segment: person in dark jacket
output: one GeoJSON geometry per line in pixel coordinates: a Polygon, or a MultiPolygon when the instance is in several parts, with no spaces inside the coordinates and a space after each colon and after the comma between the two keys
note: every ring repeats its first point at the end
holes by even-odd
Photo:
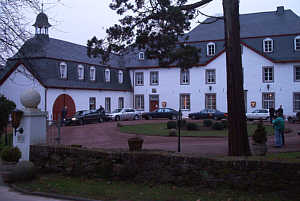
{"type": "Polygon", "coordinates": [[[66,118],[68,110],[67,111],[67,106],[64,106],[61,113],[61,127],[64,123],[64,119],[66,118]]]}
{"type": "Polygon", "coordinates": [[[272,123],[272,122],[275,116],[275,110],[272,106],[270,109],[269,107],[270,121],[271,125],[272,123]]]}

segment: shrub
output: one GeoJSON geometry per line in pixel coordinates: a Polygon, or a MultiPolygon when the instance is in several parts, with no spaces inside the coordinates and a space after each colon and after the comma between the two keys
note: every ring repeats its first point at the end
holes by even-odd
{"type": "Polygon", "coordinates": [[[168,121],[167,124],[167,128],[170,129],[176,129],[177,128],[177,124],[176,121],[168,121]]]}
{"type": "Polygon", "coordinates": [[[33,163],[29,161],[21,161],[17,163],[16,167],[13,168],[11,174],[11,181],[26,181],[31,180],[35,178],[37,173],[36,169],[33,163]]]}
{"type": "Polygon", "coordinates": [[[218,130],[223,130],[224,128],[224,127],[223,123],[217,122],[215,122],[212,127],[213,129],[218,130]]]}
{"type": "Polygon", "coordinates": [[[186,122],[187,123],[185,119],[182,119],[180,122],[180,126],[181,128],[186,126],[186,122]]]}
{"type": "Polygon", "coordinates": [[[212,120],[206,119],[203,120],[203,125],[206,127],[211,127],[213,123],[212,120]]]}
{"type": "Polygon", "coordinates": [[[176,129],[173,128],[169,130],[169,136],[176,136],[177,134],[177,133],[176,129]]]}
{"type": "Polygon", "coordinates": [[[1,155],[1,159],[8,162],[18,162],[21,157],[21,153],[18,147],[6,147],[2,150],[1,155]]]}
{"type": "Polygon", "coordinates": [[[222,120],[222,125],[223,123],[224,128],[228,128],[228,120],[222,120]]]}
{"type": "Polygon", "coordinates": [[[252,136],[253,141],[256,143],[262,144],[267,142],[267,133],[264,126],[262,121],[258,121],[260,122],[257,125],[257,127],[252,136]]]}
{"type": "Polygon", "coordinates": [[[188,122],[186,125],[187,130],[198,130],[198,125],[197,124],[192,122],[188,122]]]}

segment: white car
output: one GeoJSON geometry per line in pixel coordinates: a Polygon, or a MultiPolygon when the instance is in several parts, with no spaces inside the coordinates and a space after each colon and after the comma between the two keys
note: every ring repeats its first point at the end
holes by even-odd
{"type": "Polygon", "coordinates": [[[117,121],[124,120],[136,120],[140,119],[141,115],[141,113],[140,112],[135,110],[135,109],[128,108],[124,108],[122,109],[116,109],[111,113],[107,115],[109,119],[117,121]]]}
{"type": "Polygon", "coordinates": [[[266,120],[269,119],[270,115],[269,113],[269,109],[255,109],[257,110],[252,111],[254,112],[246,113],[247,120],[258,120],[262,119],[266,120]]]}

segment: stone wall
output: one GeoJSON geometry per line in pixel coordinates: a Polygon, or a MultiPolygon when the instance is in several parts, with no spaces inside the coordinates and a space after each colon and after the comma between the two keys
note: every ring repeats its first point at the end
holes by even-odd
{"type": "Polygon", "coordinates": [[[300,163],[286,163],[244,160],[246,159],[230,161],[215,160],[206,158],[167,152],[152,152],[148,151],[136,152],[95,150],[82,148],[34,145],[31,146],[30,159],[33,163],[43,171],[60,172],[68,175],[92,177],[101,177],[114,178],[139,182],[164,183],[202,187],[214,187],[222,185],[226,185],[238,189],[250,190],[277,191],[282,191],[294,189],[298,189],[300,185],[300,163]]]}

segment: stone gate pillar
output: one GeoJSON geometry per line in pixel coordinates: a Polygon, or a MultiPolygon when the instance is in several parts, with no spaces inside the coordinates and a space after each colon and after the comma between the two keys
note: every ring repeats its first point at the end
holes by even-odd
{"type": "Polygon", "coordinates": [[[16,132],[14,131],[13,141],[13,145],[19,148],[22,153],[21,160],[29,160],[30,145],[46,143],[46,124],[47,112],[44,112],[37,108],[40,102],[41,98],[39,93],[33,89],[29,89],[22,94],[20,98],[21,102],[24,107],[23,112],[23,116],[19,127],[16,132]],[[23,133],[18,132],[19,128],[23,128],[23,133]]]}

